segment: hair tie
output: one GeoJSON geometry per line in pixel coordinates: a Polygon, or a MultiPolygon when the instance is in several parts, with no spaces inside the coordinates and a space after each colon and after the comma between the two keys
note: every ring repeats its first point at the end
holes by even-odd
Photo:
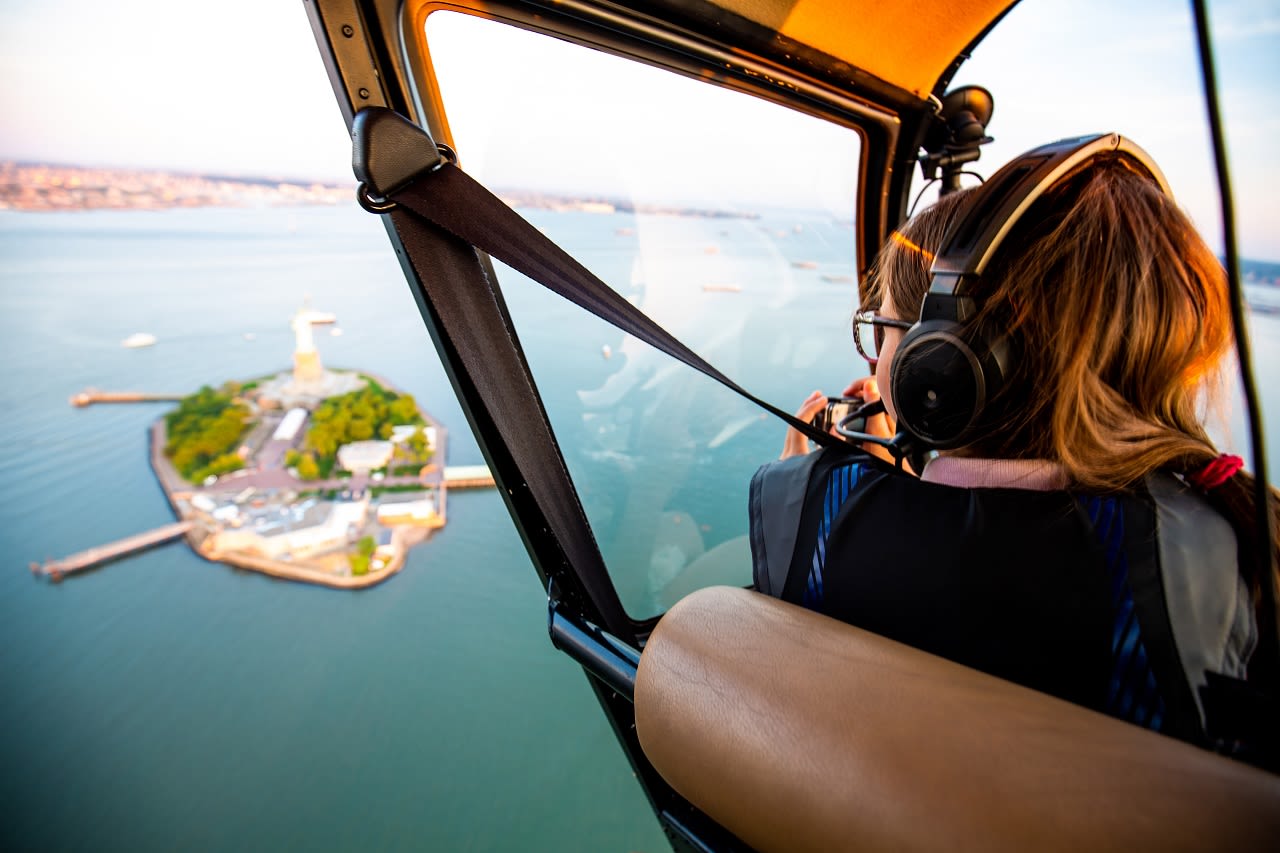
{"type": "Polygon", "coordinates": [[[1208,492],[1220,486],[1242,469],[1244,463],[1242,457],[1226,454],[1221,454],[1195,473],[1187,477],[1188,482],[1202,492],[1208,492]]]}

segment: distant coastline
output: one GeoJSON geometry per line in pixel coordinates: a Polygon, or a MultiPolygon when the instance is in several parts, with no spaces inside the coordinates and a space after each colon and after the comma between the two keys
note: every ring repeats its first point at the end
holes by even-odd
{"type": "MultiPolygon", "coordinates": [[[[37,212],[104,210],[166,210],[179,208],[354,204],[355,182],[337,183],[278,178],[19,162],[0,162],[0,210],[37,212]]],[[[629,200],[606,197],[578,197],[540,191],[507,189],[496,192],[510,207],[605,214],[630,213],[717,218],[758,219],[760,214],[680,205],[635,204],[629,200]]]]}
{"type": "Polygon", "coordinates": [[[636,203],[630,200],[603,196],[578,197],[531,190],[500,189],[493,192],[512,208],[544,209],[558,212],[571,211],[602,214],[623,213],[654,215],[683,216],[717,219],[760,219],[760,214],[753,212],[731,211],[709,208],[664,204],[636,203]]]}
{"type": "Polygon", "coordinates": [[[150,170],[135,170],[10,162],[0,162],[0,210],[35,212],[104,210],[162,210],[218,206],[239,207],[266,205],[335,205],[350,202],[354,198],[352,186],[308,181],[150,170]]]}
{"type": "MultiPolygon", "coordinates": [[[[295,206],[354,204],[355,182],[337,183],[282,178],[7,161],[0,161],[0,211],[39,212],[106,210],[162,210],[207,207],[295,206]]],[[[760,219],[760,213],[667,204],[640,203],[608,196],[580,196],[510,188],[493,190],[508,205],[515,208],[607,214],[622,213],[722,219],[760,219]]],[[[1280,287],[1280,262],[1240,258],[1242,283],[1253,286],[1280,287]]]]}
{"type": "Polygon", "coordinates": [[[1251,285],[1280,287],[1280,262],[1270,262],[1253,260],[1243,258],[1239,260],[1242,280],[1245,285],[1251,285]]]}

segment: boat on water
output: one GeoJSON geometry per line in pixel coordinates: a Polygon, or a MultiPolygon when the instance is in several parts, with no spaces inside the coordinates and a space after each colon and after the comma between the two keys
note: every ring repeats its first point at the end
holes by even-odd
{"type": "MultiPolygon", "coordinates": [[[[457,238],[430,229],[412,232],[416,249],[450,273],[433,277],[431,263],[401,266],[529,554],[554,645],[579,664],[672,845],[681,851],[883,849],[1165,849],[1188,842],[1263,850],[1280,835],[1280,789],[1273,778],[1209,753],[888,642],[748,590],[751,543],[703,521],[741,496],[697,495],[701,472],[725,462],[756,433],[750,417],[700,404],[702,387],[680,385],[668,365],[642,365],[640,355],[608,378],[610,393],[541,397],[522,340],[553,350],[571,335],[561,313],[529,317],[510,310],[484,253],[458,251],[457,238]],[[631,470],[669,463],[670,483],[631,490],[631,470]],[[513,439],[511,412],[520,412],[519,439],[513,439]]],[[[954,189],[979,159],[992,113],[968,97],[981,87],[950,88],[954,77],[1015,4],[1009,0],[945,2],[657,0],[638,9],[602,0],[459,0],[444,8],[425,0],[370,0],[358,6],[361,27],[352,27],[350,2],[311,0],[306,7],[341,111],[353,133],[365,209],[381,214],[397,203],[378,200],[442,169],[451,154],[500,135],[465,128],[465,115],[536,99],[557,89],[554,73],[587,73],[605,56],[639,74],[675,74],[682,84],[798,114],[845,138],[830,159],[748,122],[715,137],[726,113],[705,109],[704,125],[680,133],[722,141],[699,169],[733,169],[727,153],[738,140],[767,136],[767,152],[731,176],[750,186],[764,169],[815,168],[814,210],[828,199],[838,176],[858,172],[840,191],[852,210],[851,282],[863,281],[879,246],[907,216],[917,176],[954,189]],[[496,88],[452,89],[439,67],[462,60],[459,43],[489,46],[452,66],[452,79],[497,78],[496,88]],[[493,73],[511,44],[521,45],[520,66],[493,73]]],[[[783,299],[725,330],[724,310],[707,311],[709,350],[738,360],[730,374],[779,373],[778,358],[821,364],[820,335],[790,337],[786,327],[847,330],[849,305],[795,305],[783,299]]],[[[536,150],[515,140],[499,152],[537,172],[554,156],[576,166],[620,163],[624,139],[603,138],[608,122],[591,123],[598,103],[556,112],[555,123],[584,115],[579,147],[568,132],[536,150]]],[[[743,264],[773,263],[779,282],[794,282],[791,269],[819,269],[817,248],[807,260],[743,256],[743,264]]],[[[683,252],[646,266],[646,276],[678,269],[703,244],[686,239],[683,252]]],[[[773,239],[809,239],[807,230],[793,226],[762,231],[776,255],[773,239]]],[[[671,156],[672,141],[655,132],[642,160],[671,156]]],[[[690,320],[686,302],[655,305],[672,325],[690,320]]],[[[625,102],[645,85],[615,93],[628,115],[651,115],[649,104],[625,102]]],[[[396,230],[396,251],[409,241],[396,230]]]]}
{"type": "Polygon", "coordinates": [[[734,293],[739,293],[743,290],[740,284],[729,282],[724,283],[707,283],[702,286],[702,291],[707,292],[734,293]]]}
{"type": "Polygon", "coordinates": [[[121,347],[133,349],[149,347],[154,345],[157,341],[157,337],[148,333],[138,332],[130,335],[121,341],[121,347]]]}

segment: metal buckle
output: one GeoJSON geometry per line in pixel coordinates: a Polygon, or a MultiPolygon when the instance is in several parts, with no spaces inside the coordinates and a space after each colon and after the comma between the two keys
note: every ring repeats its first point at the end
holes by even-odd
{"type": "Polygon", "coordinates": [[[366,183],[360,182],[356,191],[356,198],[361,207],[370,213],[379,214],[389,213],[400,206],[393,200],[382,198],[374,198],[370,194],[366,183]]]}

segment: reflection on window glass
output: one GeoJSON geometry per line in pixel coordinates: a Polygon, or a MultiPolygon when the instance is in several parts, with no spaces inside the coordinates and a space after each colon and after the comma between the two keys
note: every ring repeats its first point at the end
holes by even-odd
{"type": "MultiPolygon", "coordinates": [[[[848,325],[857,302],[853,217],[860,142],[855,132],[747,96],[505,25],[438,12],[426,24],[427,41],[462,167],[505,199],[606,282],[735,381],[781,408],[792,410],[815,387],[834,394],[867,370],[852,346],[848,325]]],[[[688,591],[713,583],[746,585],[751,581],[746,506],[749,479],[760,464],[778,455],[785,429],[781,422],[712,381],[540,288],[509,269],[499,268],[503,290],[576,487],[623,603],[636,618],[660,612],[688,591]]]]}

